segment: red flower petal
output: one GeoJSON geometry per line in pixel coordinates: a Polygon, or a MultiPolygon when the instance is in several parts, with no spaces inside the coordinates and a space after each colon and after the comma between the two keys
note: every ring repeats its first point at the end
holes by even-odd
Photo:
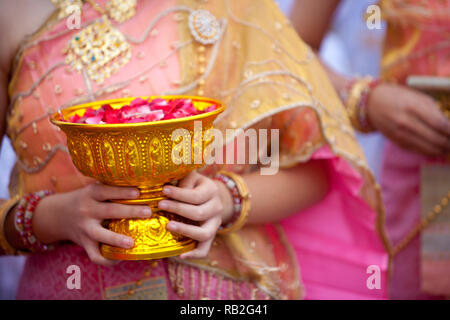
{"type": "Polygon", "coordinates": [[[141,98],[138,98],[134,99],[134,100],[130,102],[130,107],[137,107],[139,106],[148,104],[148,101],[141,98]]]}
{"type": "Polygon", "coordinates": [[[91,108],[87,108],[83,116],[88,117],[92,117],[96,115],[96,111],[95,110],[91,108]]]}
{"type": "Polygon", "coordinates": [[[70,117],[69,122],[76,123],[79,121],[80,117],[79,115],[75,114],[75,115],[70,117]]]}
{"type": "Polygon", "coordinates": [[[145,116],[145,121],[156,121],[160,120],[164,118],[164,114],[163,111],[159,110],[156,110],[149,113],[149,114],[145,116]]]}

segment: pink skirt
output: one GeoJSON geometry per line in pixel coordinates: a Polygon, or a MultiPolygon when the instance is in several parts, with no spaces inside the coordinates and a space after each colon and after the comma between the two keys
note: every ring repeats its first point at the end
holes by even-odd
{"type": "Polygon", "coordinates": [[[362,179],[356,170],[345,160],[334,155],[327,146],[316,152],[311,159],[318,161],[326,161],[329,168],[330,190],[323,201],[281,222],[288,239],[293,246],[297,257],[306,294],[306,299],[386,299],[388,295],[388,255],[378,234],[375,227],[376,213],[361,198],[358,194],[362,184],[362,179]]]}

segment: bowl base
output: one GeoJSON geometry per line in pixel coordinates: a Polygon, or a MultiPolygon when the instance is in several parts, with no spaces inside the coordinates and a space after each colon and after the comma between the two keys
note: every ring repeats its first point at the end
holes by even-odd
{"type": "Polygon", "coordinates": [[[181,243],[177,243],[171,246],[163,247],[158,246],[146,249],[141,248],[137,250],[133,248],[131,249],[125,249],[102,244],[101,248],[101,252],[104,257],[108,259],[115,260],[149,260],[165,258],[178,255],[192,250],[196,248],[197,242],[194,240],[190,239],[186,241],[181,243]]]}

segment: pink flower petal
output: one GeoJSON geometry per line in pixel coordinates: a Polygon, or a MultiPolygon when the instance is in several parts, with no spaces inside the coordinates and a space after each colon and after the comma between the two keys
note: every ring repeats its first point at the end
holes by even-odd
{"type": "Polygon", "coordinates": [[[90,124],[100,124],[101,120],[102,122],[102,117],[100,116],[96,116],[92,117],[88,117],[85,121],[85,123],[90,124]]]}
{"type": "Polygon", "coordinates": [[[130,102],[130,107],[137,107],[139,106],[148,104],[148,101],[141,98],[138,98],[134,99],[134,100],[130,102]]]}

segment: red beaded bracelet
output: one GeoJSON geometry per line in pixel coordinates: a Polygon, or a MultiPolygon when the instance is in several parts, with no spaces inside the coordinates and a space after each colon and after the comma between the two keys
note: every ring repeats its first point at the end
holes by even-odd
{"type": "Polygon", "coordinates": [[[250,209],[250,199],[251,197],[248,188],[245,184],[244,180],[238,175],[230,172],[221,171],[212,178],[223,183],[229,190],[232,196],[233,200],[233,212],[232,216],[229,221],[225,224],[219,227],[217,234],[226,234],[237,230],[243,227],[247,220],[250,209]]]}
{"type": "Polygon", "coordinates": [[[232,216],[226,225],[219,227],[222,228],[226,228],[232,225],[237,219],[240,215],[241,211],[241,197],[238,190],[237,189],[236,183],[230,178],[229,177],[222,174],[215,174],[214,179],[222,182],[229,190],[232,196],[233,200],[233,214],[232,216]]]}
{"type": "Polygon", "coordinates": [[[48,245],[44,244],[37,240],[33,232],[32,223],[32,218],[35,210],[40,201],[45,197],[53,193],[47,190],[37,192],[28,194],[28,195],[21,199],[17,208],[15,218],[15,229],[19,232],[21,240],[28,249],[33,252],[45,252],[53,249],[53,245],[48,245]]]}

